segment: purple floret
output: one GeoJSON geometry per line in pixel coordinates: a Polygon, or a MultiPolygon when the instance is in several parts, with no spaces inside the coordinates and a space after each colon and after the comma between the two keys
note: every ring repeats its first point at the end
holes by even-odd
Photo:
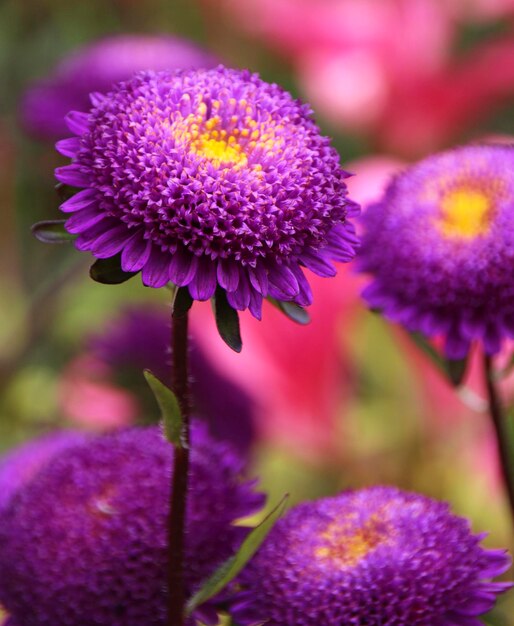
{"type": "MultiPolygon", "coordinates": [[[[16,623],[25,626],[160,626],[165,624],[166,608],[167,519],[169,498],[172,447],[163,438],[159,427],[125,431],[95,438],[54,458],[0,515],[0,600],[16,623]]],[[[264,500],[241,478],[242,462],[229,447],[212,439],[201,425],[193,426],[186,548],[186,580],[189,593],[238,547],[249,530],[233,525],[235,519],[256,512],[264,500]]],[[[209,617],[209,606],[202,616],[205,622],[209,617]]]]}
{"type": "Polygon", "coordinates": [[[168,282],[187,287],[193,299],[206,300],[213,296],[217,285],[226,290],[229,304],[240,311],[247,308],[260,319],[263,296],[308,306],[313,298],[303,267],[323,276],[335,275],[334,261],[346,262],[352,260],[358,243],[353,226],[347,219],[358,213],[358,207],[347,198],[346,173],[341,169],[337,152],[319,132],[308,106],[301,104],[276,85],[263,82],[256,74],[219,67],[213,70],[182,71],[175,73],[141,73],[104,96],[95,95],[90,113],[69,113],[67,122],[75,137],[57,143],[58,150],[74,162],[55,171],[59,182],[83,189],[60,207],[66,213],[72,213],[65,224],[68,231],[77,235],[76,248],[90,251],[96,258],[108,258],[121,253],[121,266],[125,272],[141,272],[144,285],[160,288],[168,282]]]}
{"type": "Polygon", "coordinates": [[[363,291],[363,296],[370,306],[381,311],[390,320],[401,323],[410,331],[417,331],[429,337],[439,336],[445,338],[445,352],[448,357],[458,359],[466,355],[473,341],[481,342],[488,354],[498,353],[504,338],[514,336],[514,147],[502,145],[472,145],[432,156],[411,167],[394,179],[388,188],[382,201],[370,207],[364,216],[365,233],[358,261],[361,270],[372,275],[372,283],[363,291]]]}
{"type": "Polygon", "coordinates": [[[129,79],[136,71],[147,70],[170,70],[214,67],[217,63],[214,57],[191,42],[173,36],[125,35],[118,35],[102,39],[74,52],[61,61],[50,76],[33,84],[27,91],[21,105],[21,120],[25,128],[35,136],[47,139],[57,139],[68,131],[65,119],[66,114],[71,110],[84,110],[90,107],[90,93],[109,91],[114,83],[129,79]]]}
{"type": "Polygon", "coordinates": [[[243,571],[239,582],[242,590],[232,610],[236,623],[244,625],[264,623],[268,626],[448,626],[483,626],[478,616],[492,608],[498,594],[511,587],[511,583],[493,583],[488,580],[507,570],[511,561],[504,550],[485,550],[479,544],[484,535],[472,535],[467,520],[451,514],[447,505],[420,495],[388,487],[373,487],[299,505],[278,522],[255,557],[243,571]]]}
{"type": "Polygon", "coordinates": [[[62,451],[83,442],[86,435],[76,431],[61,431],[45,435],[28,442],[9,452],[0,459],[0,512],[4,509],[18,490],[28,483],[51,459],[62,451]]]}

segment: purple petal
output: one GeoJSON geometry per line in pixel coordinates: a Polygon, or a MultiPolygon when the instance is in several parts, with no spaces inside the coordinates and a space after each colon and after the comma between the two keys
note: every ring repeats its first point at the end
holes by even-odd
{"type": "Polygon", "coordinates": [[[222,259],[218,262],[217,273],[218,283],[228,292],[233,291],[237,288],[239,281],[239,273],[238,266],[233,262],[222,259]]]}
{"type": "Polygon", "coordinates": [[[238,288],[232,292],[227,292],[227,299],[230,305],[237,310],[244,310],[249,307],[251,296],[251,290],[245,277],[241,275],[239,283],[238,288]]]}
{"type": "Polygon", "coordinates": [[[71,233],[80,233],[88,229],[107,217],[106,213],[100,210],[99,211],[95,205],[90,208],[86,209],[77,212],[67,219],[65,226],[66,230],[71,233]]]}
{"type": "Polygon", "coordinates": [[[168,283],[170,279],[169,265],[170,265],[168,254],[161,252],[158,248],[153,247],[149,258],[142,270],[142,281],[144,285],[155,288],[159,288],[162,287],[168,283]]]}
{"type": "Polygon", "coordinates": [[[55,173],[55,177],[61,182],[68,185],[76,187],[87,187],[90,183],[89,177],[82,171],[80,166],[76,164],[69,165],[56,168],[55,173]]]}
{"type": "Polygon", "coordinates": [[[80,191],[73,196],[67,200],[60,206],[60,210],[64,212],[74,212],[88,207],[97,202],[97,194],[95,190],[89,189],[84,190],[80,191]]]}
{"type": "Polygon", "coordinates": [[[90,250],[97,258],[109,258],[117,254],[124,246],[128,237],[128,231],[126,226],[125,224],[119,225],[109,230],[93,241],[90,250]]]}
{"type": "Polygon", "coordinates": [[[466,602],[465,606],[460,607],[456,612],[460,615],[471,616],[480,615],[490,610],[495,603],[496,597],[494,594],[481,591],[477,592],[466,602]]]}
{"type": "Polygon", "coordinates": [[[136,272],[142,269],[145,264],[149,259],[152,247],[151,240],[144,240],[143,233],[138,232],[129,240],[123,249],[121,257],[121,266],[123,271],[128,272],[136,272]]]}
{"type": "Polygon", "coordinates": [[[178,249],[173,255],[170,266],[170,279],[176,286],[184,286],[189,284],[195,275],[197,264],[197,257],[182,249],[178,249]]]}
{"type": "Polygon", "coordinates": [[[68,127],[71,131],[77,135],[82,135],[86,132],[88,128],[88,124],[89,114],[87,113],[75,111],[70,111],[65,117],[65,121],[68,127]]]}
{"type": "Polygon", "coordinates": [[[189,284],[189,290],[193,299],[202,301],[207,300],[213,296],[216,288],[216,270],[214,261],[207,257],[203,257],[198,260],[196,272],[194,277],[189,284]]]}
{"type": "Polygon", "coordinates": [[[309,283],[302,270],[299,266],[291,266],[291,270],[295,276],[298,283],[299,289],[299,293],[295,298],[295,302],[301,306],[308,306],[312,303],[313,297],[311,288],[309,283]]]}
{"type": "Polygon", "coordinates": [[[255,290],[250,288],[250,299],[249,308],[250,312],[256,319],[261,320],[262,318],[262,310],[263,296],[255,290]]]}
{"type": "Polygon", "coordinates": [[[331,277],[336,275],[336,271],[333,265],[321,256],[310,251],[305,251],[300,258],[301,262],[309,269],[316,274],[322,277],[331,277]]]}
{"type": "Polygon", "coordinates": [[[265,297],[268,292],[269,284],[267,272],[265,268],[257,264],[255,268],[248,268],[247,272],[252,285],[255,289],[265,297]]]}
{"type": "Polygon", "coordinates": [[[290,300],[299,294],[300,289],[296,278],[292,271],[285,265],[275,266],[271,266],[268,271],[269,287],[269,293],[274,297],[281,300],[290,300]]]}
{"type": "Polygon", "coordinates": [[[56,143],[56,148],[59,153],[65,156],[75,158],[80,148],[80,141],[79,137],[72,137],[65,139],[61,140],[56,143]]]}
{"type": "Polygon", "coordinates": [[[510,555],[504,550],[487,550],[485,555],[486,559],[484,566],[481,570],[481,574],[483,578],[491,578],[499,575],[508,570],[512,562],[510,555]]]}

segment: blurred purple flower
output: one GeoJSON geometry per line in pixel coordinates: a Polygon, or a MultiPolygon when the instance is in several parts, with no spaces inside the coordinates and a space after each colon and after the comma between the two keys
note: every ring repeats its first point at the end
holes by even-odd
{"type": "MultiPolygon", "coordinates": [[[[91,338],[88,347],[88,354],[98,362],[108,366],[108,372],[104,372],[103,382],[113,379],[129,383],[129,390],[137,389],[137,382],[143,382],[142,371],[147,368],[165,383],[171,378],[171,362],[169,350],[171,331],[171,315],[149,307],[140,306],[126,309],[101,332],[91,338]]],[[[247,392],[220,372],[199,347],[193,335],[190,355],[192,382],[192,398],[194,410],[198,416],[207,420],[211,432],[220,439],[228,441],[242,453],[247,451],[255,436],[254,406],[247,392]]],[[[68,392],[73,393],[73,386],[68,392]]]]}
{"type": "Polygon", "coordinates": [[[4,509],[18,490],[28,483],[51,459],[62,451],[84,441],[86,435],[76,431],[62,431],[45,435],[24,444],[10,451],[0,459],[0,512],[4,509]]]}
{"type": "Polygon", "coordinates": [[[265,623],[269,626],[342,626],[482,626],[478,616],[492,608],[498,594],[511,587],[511,583],[493,583],[488,580],[508,570],[511,560],[504,550],[486,550],[479,545],[485,535],[472,535],[467,520],[451,514],[447,505],[417,494],[404,492],[392,487],[373,487],[299,505],[278,522],[257,554],[242,573],[240,581],[243,590],[231,611],[238,624],[265,623]]]}
{"type": "MultiPolygon", "coordinates": [[[[0,512],[0,600],[17,626],[91,626],[163,626],[166,618],[167,517],[173,450],[156,426],[96,437],[57,456],[18,494],[15,505],[0,512]]],[[[253,491],[253,484],[242,480],[243,463],[230,447],[211,438],[202,424],[193,426],[186,543],[186,586],[190,594],[224,560],[234,552],[248,532],[248,528],[232,525],[236,519],[253,513],[263,505],[263,496],[253,491]]],[[[211,623],[216,613],[209,606],[200,612],[202,621],[211,623]]]]}
{"type": "Polygon", "coordinates": [[[72,164],[58,168],[55,175],[61,183],[83,189],[60,206],[63,212],[71,214],[64,227],[77,236],[75,246],[103,260],[119,254],[124,272],[141,272],[144,285],[157,288],[170,282],[187,287],[193,300],[207,300],[213,296],[217,286],[225,290],[229,304],[236,310],[248,309],[260,320],[263,297],[309,305],[313,297],[303,267],[321,276],[335,276],[333,261],[348,262],[354,257],[357,241],[353,226],[347,219],[358,214],[358,206],[347,198],[345,180],[349,175],[341,169],[338,154],[312,120],[310,108],[293,99],[286,91],[247,72],[219,67],[215,69],[166,73],[143,72],[106,95],[95,95],[90,113],[71,112],[66,119],[75,136],[57,143],[58,151],[72,159],[72,164]]]}
{"type": "Polygon", "coordinates": [[[214,66],[217,62],[214,57],[191,42],[175,37],[168,36],[118,35],[95,42],[74,52],[63,60],[48,77],[35,83],[26,93],[21,106],[21,120],[25,128],[36,136],[47,139],[56,139],[68,131],[64,118],[69,111],[90,109],[89,93],[109,91],[113,84],[130,78],[135,72],[148,69],[159,70],[189,69],[214,66]]]}
{"type": "Polygon", "coordinates": [[[505,338],[514,337],[514,290],[512,279],[514,268],[513,248],[514,244],[514,147],[502,145],[471,145],[428,157],[393,179],[381,201],[370,206],[364,214],[365,232],[359,262],[361,270],[374,278],[362,294],[370,306],[381,311],[386,318],[404,325],[408,330],[421,332],[428,337],[445,337],[445,354],[450,358],[464,358],[474,340],[481,342],[488,354],[498,353],[505,338]]]}

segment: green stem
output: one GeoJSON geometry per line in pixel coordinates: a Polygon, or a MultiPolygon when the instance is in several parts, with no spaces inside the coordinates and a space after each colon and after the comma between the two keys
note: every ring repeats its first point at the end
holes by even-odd
{"type": "Polygon", "coordinates": [[[503,409],[496,385],[492,361],[490,356],[484,354],[484,372],[488,398],[489,407],[489,411],[495,431],[499,458],[502,473],[507,494],[513,523],[514,523],[514,449],[511,450],[512,440],[509,434],[509,430],[506,416],[503,409]]]}
{"type": "Polygon", "coordinates": [[[189,456],[189,426],[191,409],[188,367],[188,313],[172,318],[172,388],[179,403],[182,415],[182,446],[174,447],[173,472],[170,497],[170,508],[168,532],[168,626],[183,626],[185,618],[185,589],[184,572],[185,532],[188,484],[189,456]]]}

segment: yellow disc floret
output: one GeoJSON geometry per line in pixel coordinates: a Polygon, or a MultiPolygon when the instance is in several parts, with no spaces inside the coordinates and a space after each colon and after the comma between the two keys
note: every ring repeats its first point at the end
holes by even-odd
{"type": "Polygon", "coordinates": [[[315,555],[318,560],[327,559],[341,567],[349,567],[355,565],[373,550],[389,538],[389,526],[381,519],[379,514],[373,514],[365,523],[358,525],[348,517],[344,520],[338,520],[330,524],[322,535],[324,544],[316,548],[315,555]]]}
{"type": "Polygon", "coordinates": [[[441,203],[441,215],[438,221],[438,226],[445,236],[466,239],[470,239],[486,233],[489,229],[491,212],[493,201],[489,194],[484,190],[464,186],[449,190],[443,195],[441,203]]]}

